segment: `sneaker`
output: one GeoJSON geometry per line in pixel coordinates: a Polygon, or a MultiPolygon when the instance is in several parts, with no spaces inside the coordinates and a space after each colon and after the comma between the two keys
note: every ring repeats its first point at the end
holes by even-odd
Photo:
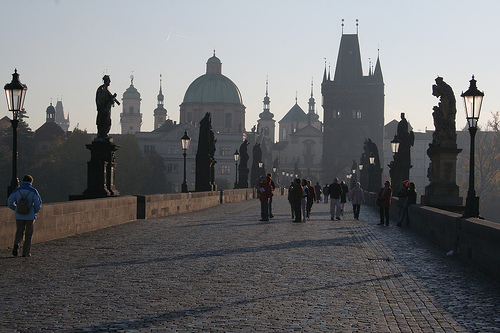
{"type": "Polygon", "coordinates": [[[17,256],[18,255],[18,251],[19,245],[17,244],[15,244],[12,251],[13,256],[17,256]]]}

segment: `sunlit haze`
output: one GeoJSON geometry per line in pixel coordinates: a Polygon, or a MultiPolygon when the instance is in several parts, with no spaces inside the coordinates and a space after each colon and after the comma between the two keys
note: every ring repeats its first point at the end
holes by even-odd
{"type": "MultiPolygon", "coordinates": [[[[28,85],[25,107],[29,116],[28,123],[34,131],[45,122],[45,110],[50,103],[62,99],[66,114],[70,116],[70,129],[77,127],[96,133],[95,93],[105,70],[111,77],[110,89],[120,99],[130,84],[130,76],[134,75],[134,85],[141,94],[142,131],[153,131],[153,111],[156,107],[161,73],[166,107],[170,119],[179,121],[179,106],[190,83],[205,73],[206,61],[215,53],[222,63],[222,73],[233,81],[240,90],[246,110],[246,129],[250,130],[262,111],[267,77],[272,112],[278,122],[297,101],[306,112],[313,80],[317,112],[322,120],[321,83],[326,61],[333,77],[342,30],[341,23],[344,18],[344,34],[358,33],[364,74],[368,75],[370,61],[374,64],[379,54],[385,85],[385,123],[397,118],[402,111],[416,131],[433,130],[432,108],[439,100],[431,94],[435,78],[439,75],[452,87],[457,98],[457,129],[465,127],[465,113],[459,94],[467,89],[472,75],[477,79],[477,87],[485,93],[480,124],[484,124],[500,106],[498,57],[500,49],[496,33],[500,32],[498,20],[500,2],[496,1],[337,1],[284,1],[200,1],[179,1],[35,0],[2,0],[1,4],[0,23],[3,38],[0,56],[0,82],[9,83],[16,67],[19,73],[21,82],[28,85]]],[[[112,133],[119,133],[121,107],[117,106],[112,110],[112,133]]],[[[0,117],[10,116],[5,100],[0,106],[0,117]]]]}

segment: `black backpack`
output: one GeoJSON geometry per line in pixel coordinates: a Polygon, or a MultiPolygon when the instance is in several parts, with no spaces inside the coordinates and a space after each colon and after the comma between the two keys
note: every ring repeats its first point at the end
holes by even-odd
{"type": "Polygon", "coordinates": [[[27,215],[29,214],[31,209],[31,205],[29,201],[28,197],[32,190],[31,189],[25,197],[20,190],[19,192],[21,196],[21,197],[17,202],[17,207],[16,212],[19,214],[23,215],[27,215]]]}

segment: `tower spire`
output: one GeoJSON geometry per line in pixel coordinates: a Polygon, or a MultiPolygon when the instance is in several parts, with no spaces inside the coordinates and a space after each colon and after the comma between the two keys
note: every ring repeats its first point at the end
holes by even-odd
{"type": "Polygon", "coordinates": [[[342,36],[344,33],[344,19],[342,19],[341,28],[342,26],[342,36]]]}
{"type": "Polygon", "coordinates": [[[358,18],[357,20],[356,18],[356,34],[358,34],[359,22],[358,18]]]}

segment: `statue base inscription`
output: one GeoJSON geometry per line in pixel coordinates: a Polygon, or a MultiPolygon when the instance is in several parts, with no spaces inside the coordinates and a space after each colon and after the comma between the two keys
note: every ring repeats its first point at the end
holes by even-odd
{"type": "Polygon", "coordinates": [[[115,170],[116,166],[115,159],[115,152],[121,147],[113,143],[112,138],[97,138],[90,144],[85,145],[91,152],[91,160],[87,164],[87,188],[82,195],[74,195],[70,196],[69,200],[76,200],[107,197],[119,196],[119,193],[115,187],[115,170]]]}

